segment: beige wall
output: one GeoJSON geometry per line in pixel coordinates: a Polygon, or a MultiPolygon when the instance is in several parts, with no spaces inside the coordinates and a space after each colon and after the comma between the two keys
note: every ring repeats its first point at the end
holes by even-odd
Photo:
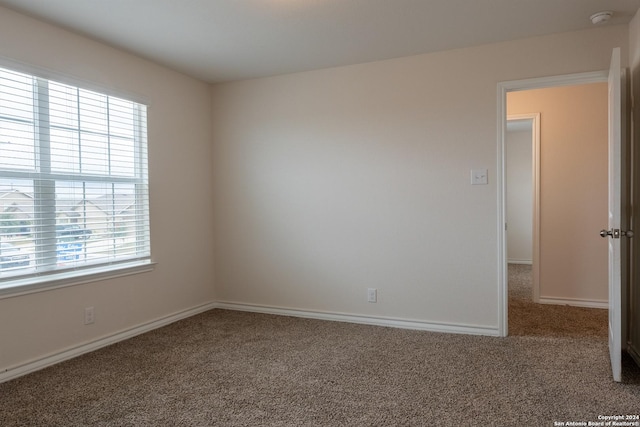
{"type": "Polygon", "coordinates": [[[0,7],[0,56],[34,67],[39,67],[131,95],[148,102],[148,127],[152,257],[158,264],[154,272],[17,297],[0,299],[0,372],[36,359],[84,344],[95,340],[213,300],[212,242],[210,93],[208,85],[120,51],[0,7]],[[96,323],[89,326],[83,326],[83,313],[86,306],[95,306],[96,323]]]}
{"type": "Polygon", "coordinates": [[[627,26],[610,26],[597,29],[331,69],[218,85],[213,88],[215,245],[216,292],[220,300],[248,304],[419,321],[429,323],[498,329],[497,144],[497,82],[607,69],[612,48],[620,45],[627,52],[627,26]],[[470,169],[488,168],[490,185],[470,186],[470,169]],[[379,303],[366,303],[366,288],[378,288],[379,303]]]}
{"type": "Polygon", "coordinates": [[[608,118],[607,83],[543,89],[509,93],[507,99],[508,114],[541,113],[540,167],[540,298],[565,300],[577,302],[606,302],[608,298],[608,250],[607,241],[598,235],[599,230],[606,228],[607,220],[608,165],[607,158],[608,118]]]}

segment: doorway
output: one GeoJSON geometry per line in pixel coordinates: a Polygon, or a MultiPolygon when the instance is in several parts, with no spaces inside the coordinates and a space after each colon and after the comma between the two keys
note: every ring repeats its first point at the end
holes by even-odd
{"type": "MultiPolygon", "coordinates": [[[[576,258],[574,252],[585,252],[581,249],[576,251],[560,246],[550,251],[550,242],[559,241],[563,234],[577,235],[572,227],[578,229],[583,217],[591,215],[589,208],[574,214],[570,210],[580,205],[579,195],[565,192],[565,196],[559,199],[546,201],[548,207],[555,202],[557,206],[557,211],[542,218],[553,221],[545,223],[545,230],[541,231],[546,240],[548,256],[545,257],[545,244],[540,242],[540,225],[541,213],[534,208],[532,230],[534,226],[538,226],[537,234],[532,234],[531,272],[539,286],[532,286],[531,298],[543,303],[551,310],[561,310],[563,305],[589,307],[606,307],[606,287],[604,299],[599,298],[601,290],[587,290],[584,296],[572,288],[589,278],[581,277],[577,280],[560,280],[553,275],[558,272],[558,265],[578,274],[596,260],[592,254],[581,260],[576,258]],[[563,226],[561,221],[554,225],[553,220],[563,214],[573,215],[574,221],[570,221],[563,226]],[[541,263],[548,269],[541,272],[539,268],[541,263]],[[537,246],[532,242],[537,238],[537,246]],[[553,226],[562,228],[554,230],[553,226]]],[[[507,94],[512,93],[591,84],[596,83],[606,84],[607,72],[598,72],[503,83],[499,85],[499,153],[500,216],[499,220],[500,248],[500,291],[501,305],[499,322],[501,335],[505,336],[509,334],[509,330],[508,241],[509,233],[507,219],[507,144],[507,94]]],[[[566,170],[564,176],[550,176],[552,182],[546,181],[547,191],[554,187],[561,187],[584,171],[566,170]]],[[[534,190],[527,192],[537,209],[541,207],[540,198],[540,180],[534,190]]],[[[540,151],[532,144],[532,166],[540,168],[540,151]]],[[[560,165],[563,161],[556,158],[547,158],[547,163],[551,164],[557,160],[560,165]]],[[[606,266],[606,250],[602,255],[602,263],[606,266]]],[[[584,153],[578,149],[574,154],[578,157],[584,153]]],[[[558,144],[562,142],[561,138],[557,141],[546,141],[558,144]]],[[[545,115],[540,118],[544,127],[545,115]]],[[[606,112],[606,97],[603,106],[606,112]]],[[[598,218],[599,223],[607,219],[598,218]]],[[[543,177],[542,184],[544,189],[545,182],[543,177]]],[[[584,226],[580,234],[584,234],[584,226]]],[[[597,225],[592,229],[597,230],[597,225]]],[[[566,155],[570,153],[560,153],[566,155]]]]}

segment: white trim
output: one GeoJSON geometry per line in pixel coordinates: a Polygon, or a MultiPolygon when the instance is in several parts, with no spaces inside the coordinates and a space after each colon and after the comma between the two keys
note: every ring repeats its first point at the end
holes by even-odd
{"type": "Polygon", "coordinates": [[[153,271],[155,267],[156,263],[149,260],[141,260],[139,261],[129,262],[118,265],[109,265],[97,267],[33,277],[4,282],[0,282],[0,300],[3,299],[16,297],[34,293],[49,291],[66,287],[81,285],[94,282],[118,278],[131,275],[153,271]]]}
{"type": "Polygon", "coordinates": [[[573,298],[553,298],[539,297],[539,304],[558,305],[564,305],[578,307],[594,308],[603,309],[609,309],[608,301],[604,300],[589,300],[573,298]]]}
{"type": "Polygon", "coordinates": [[[498,88],[504,88],[505,92],[518,91],[522,91],[536,89],[577,85],[606,82],[608,79],[608,70],[602,70],[600,71],[590,72],[535,78],[502,82],[498,83],[498,88]]]}
{"type": "Polygon", "coordinates": [[[532,265],[534,261],[530,260],[522,260],[512,259],[508,259],[507,262],[509,264],[528,265],[532,265]]]}
{"type": "Polygon", "coordinates": [[[506,191],[505,180],[506,175],[505,160],[506,152],[505,148],[506,134],[506,105],[507,83],[498,83],[497,88],[497,125],[498,135],[497,164],[497,177],[496,181],[497,189],[497,256],[498,285],[497,289],[498,311],[497,309],[499,336],[504,337],[508,335],[508,298],[507,279],[508,275],[506,257],[506,205],[505,201],[506,197],[506,191]]]}
{"type": "Polygon", "coordinates": [[[506,110],[506,96],[508,92],[544,88],[604,82],[608,80],[608,70],[520,80],[501,82],[497,84],[497,175],[496,183],[497,187],[497,205],[498,267],[497,297],[498,301],[498,327],[500,336],[508,336],[508,307],[507,284],[506,239],[505,226],[506,213],[505,198],[506,191],[505,182],[505,147],[506,121],[507,117],[506,110]]]}
{"type": "Polygon", "coordinates": [[[233,302],[212,302],[166,316],[107,336],[81,345],[76,346],[18,365],[4,369],[0,374],[0,383],[14,379],[99,349],[187,318],[214,309],[223,309],[304,318],[381,326],[446,333],[473,335],[499,336],[499,330],[495,328],[472,325],[442,323],[383,317],[377,317],[307,310],[302,310],[279,307],[245,304],[233,302]]]}
{"type": "Polygon", "coordinates": [[[8,381],[48,367],[110,345],[170,324],[175,322],[201,313],[216,308],[216,303],[208,303],[189,309],[178,312],[107,336],[81,345],[76,346],[16,366],[4,369],[0,374],[0,383],[8,381]]]}
{"type": "Polygon", "coordinates": [[[497,328],[473,325],[441,323],[439,322],[427,322],[415,320],[374,316],[369,316],[309,310],[303,310],[279,307],[238,303],[221,301],[216,304],[216,308],[238,311],[242,311],[305,318],[361,324],[436,332],[473,335],[498,336],[499,332],[497,328]]]}

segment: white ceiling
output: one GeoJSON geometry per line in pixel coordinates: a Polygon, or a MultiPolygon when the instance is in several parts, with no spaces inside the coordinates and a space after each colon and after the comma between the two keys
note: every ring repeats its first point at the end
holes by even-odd
{"type": "Polygon", "coordinates": [[[547,34],[593,28],[588,16],[603,9],[615,11],[614,18],[607,25],[628,23],[640,6],[640,0],[0,0],[1,5],[56,24],[147,58],[208,82],[217,82],[260,77],[392,58],[547,34]]]}

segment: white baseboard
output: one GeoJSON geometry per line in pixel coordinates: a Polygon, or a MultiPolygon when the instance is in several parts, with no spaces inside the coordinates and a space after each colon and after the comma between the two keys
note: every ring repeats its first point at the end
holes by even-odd
{"type": "Polygon", "coordinates": [[[5,382],[36,371],[99,349],[167,325],[175,322],[215,308],[216,303],[209,303],[178,312],[102,338],[55,353],[20,365],[5,369],[0,374],[0,383],[5,382]]]}
{"type": "Polygon", "coordinates": [[[571,298],[552,298],[540,297],[538,302],[542,304],[561,305],[566,305],[570,306],[591,308],[608,309],[608,302],[603,300],[590,300],[571,298]]]}
{"type": "Polygon", "coordinates": [[[533,264],[532,260],[526,260],[512,259],[508,259],[507,262],[509,264],[518,264],[527,265],[531,265],[533,264]]]}
{"type": "Polygon", "coordinates": [[[485,327],[472,325],[451,324],[419,321],[413,320],[383,317],[377,317],[318,311],[302,310],[279,307],[256,305],[221,301],[216,304],[217,308],[224,309],[296,317],[372,325],[390,327],[448,333],[475,335],[499,336],[499,332],[498,328],[485,327]]]}
{"type": "Polygon", "coordinates": [[[486,327],[471,325],[451,324],[382,317],[377,317],[327,312],[305,310],[245,304],[230,302],[215,302],[206,304],[172,314],[102,338],[57,352],[19,365],[4,369],[0,374],[0,383],[8,381],[116,343],[198,314],[215,308],[306,318],[372,325],[447,333],[495,336],[500,336],[497,328],[486,327]]]}

